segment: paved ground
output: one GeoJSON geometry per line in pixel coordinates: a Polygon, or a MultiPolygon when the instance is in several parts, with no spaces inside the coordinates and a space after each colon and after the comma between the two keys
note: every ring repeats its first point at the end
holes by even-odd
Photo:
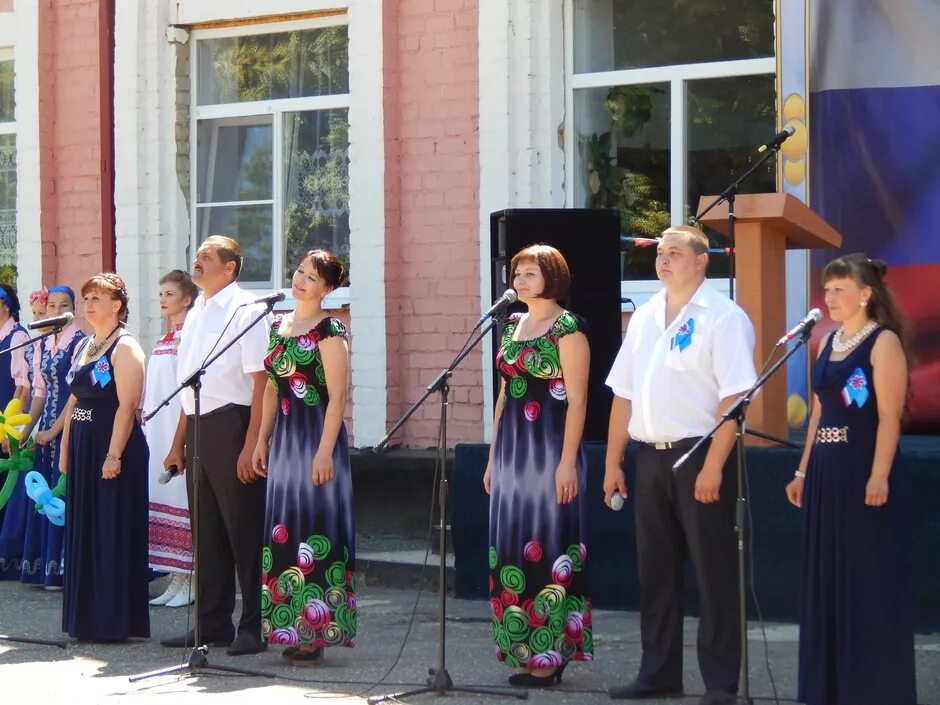
{"type": "MultiPolygon", "coordinates": [[[[160,648],[158,639],[186,628],[186,611],[152,607],[152,639],[115,645],[69,642],[66,650],[0,641],[0,676],[5,697],[13,692],[22,702],[43,703],[146,702],[157,696],[171,696],[173,704],[224,702],[228,705],[271,703],[362,703],[364,690],[371,694],[402,690],[423,682],[428,667],[437,664],[437,597],[426,593],[418,603],[413,629],[398,663],[382,685],[371,687],[387,673],[395,661],[415,605],[415,592],[365,585],[360,594],[360,639],[356,649],[329,650],[325,665],[301,669],[280,664],[279,651],[238,658],[227,657],[221,647],[212,651],[209,662],[271,672],[273,679],[206,672],[195,677],[166,676],[131,684],[127,676],[181,662],[183,651],[160,648]]],[[[639,652],[638,618],[634,613],[598,611],[594,618],[597,661],[571,665],[561,687],[548,691],[530,691],[528,700],[538,703],[611,703],[605,693],[606,686],[628,680],[637,667],[639,652]]],[[[501,686],[510,671],[493,661],[487,604],[482,601],[449,600],[447,626],[447,670],[460,685],[501,686]]],[[[10,583],[0,583],[0,633],[57,640],[61,594],[10,583]]],[[[794,702],[796,671],[796,627],[776,624],[767,626],[769,657],[781,702],[794,702]]],[[[918,638],[918,683],[921,704],[940,705],[940,635],[918,638]]],[[[752,695],[758,703],[774,702],[759,630],[754,628],[750,638],[752,695]]],[[[695,662],[694,645],[695,620],[687,620],[685,689],[691,695],[681,700],[657,701],[663,705],[694,705],[702,689],[695,662]]],[[[505,702],[493,696],[450,694],[447,704],[505,702]]],[[[410,703],[434,703],[440,699],[436,695],[404,699],[410,703]]],[[[153,595],[162,591],[162,580],[152,584],[153,595]]]]}

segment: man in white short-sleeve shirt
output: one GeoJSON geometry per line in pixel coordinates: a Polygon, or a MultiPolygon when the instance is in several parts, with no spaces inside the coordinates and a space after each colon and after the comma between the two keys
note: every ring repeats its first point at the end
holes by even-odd
{"type": "Polygon", "coordinates": [[[640,579],[642,662],[635,681],[609,689],[612,699],[636,699],[670,695],[682,692],[682,614],[683,568],[686,556],[691,558],[700,592],[698,659],[706,690],[702,705],[736,703],[741,649],[739,627],[736,545],[734,522],[736,479],[731,451],[735,441],[735,425],[727,423],[676,472],[673,464],[712,428],[720,415],[755,382],[753,325],[739,306],[711,289],[706,279],[708,242],[703,232],[688,226],[675,226],[665,230],[657,250],[656,271],[665,288],[634,313],[606,383],[615,393],[610,420],[604,486],[607,505],[615,492],[627,497],[626,478],[621,467],[628,441],[638,443],[634,492],[638,570],[640,579]]]}
{"type": "MultiPolygon", "coordinates": [[[[241,332],[248,331],[208,367],[202,378],[200,398],[200,479],[197,511],[193,512],[193,472],[185,472],[192,520],[198,521],[199,623],[202,643],[227,644],[229,655],[256,653],[266,648],[261,635],[261,564],[266,482],[252,469],[251,458],[259,432],[263,394],[266,383],[264,363],[268,342],[268,327],[264,319],[249,329],[250,324],[265,310],[259,305],[250,305],[254,298],[235,283],[242,265],[242,251],[237,242],[224,236],[211,236],[200,246],[193,264],[193,281],[202,289],[183,325],[178,352],[178,383],[182,383],[241,332]],[[242,613],[236,630],[232,624],[237,577],[242,597],[242,613]]],[[[181,393],[180,424],[164,466],[193,467],[194,394],[189,387],[181,393]]],[[[162,640],[164,646],[192,645],[193,633],[162,640]]]]}

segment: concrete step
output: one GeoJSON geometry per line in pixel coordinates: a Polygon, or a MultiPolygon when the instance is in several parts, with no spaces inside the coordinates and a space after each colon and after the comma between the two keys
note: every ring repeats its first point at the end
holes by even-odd
{"type": "MultiPolygon", "coordinates": [[[[425,590],[438,591],[440,570],[439,556],[429,553],[426,549],[414,548],[401,550],[383,551],[357,551],[356,562],[356,570],[366,585],[402,589],[417,589],[422,582],[422,575],[425,590]]],[[[445,555],[445,580],[448,594],[453,593],[455,571],[453,553],[445,555]]]]}

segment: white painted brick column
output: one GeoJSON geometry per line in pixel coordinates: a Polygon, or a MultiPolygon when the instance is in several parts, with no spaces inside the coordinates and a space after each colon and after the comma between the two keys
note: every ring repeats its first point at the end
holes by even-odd
{"type": "Polygon", "coordinates": [[[14,47],[16,144],[17,148],[17,284],[25,318],[31,318],[28,308],[28,293],[42,286],[41,232],[40,227],[41,201],[39,119],[39,9],[37,3],[17,2],[13,14],[15,22],[7,23],[5,17],[3,22],[13,37],[14,47]]]}
{"type": "Polygon", "coordinates": [[[177,45],[168,43],[165,36],[171,10],[165,0],[139,0],[132,3],[117,2],[115,25],[115,191],[117,270],[126,281],[131,302],[130,330],[139,337],[146,352],[162,332],[163,324],[158,311],[157,290],[159,277],[173,267],[188,269],[189,216],[177,168],[177,100],[178,80],[188,83],[188,78],[177,79],[177,45]]]}
{"type": "MultiPolygon", "coordinates": [[[[558,137],[558,128],[563,125],[565,108],[563,3],[534,0],[504,0],[500,2],[481,0],[479,21],[480,179],[480,292],[483,303],[490,299],[490,214],[501,209],[520,207],[563,207],[565,203],[564,186],[564,151],[558,137]]],[[[493,403],[492,386],[493,363],[489,345],[482,347],[485,438],[490,440],[493,403]]]]}
{"type": "Polygon", "coordinates": [[[355,444],[360,447],[372,445],[386,435],[387,391],[385,239],[385,166],[383,88],[383,13],[377,0],[359,0],[349,3],[349,63],[350,105],[349,109],[350,268],[351,273],[350,302],[352,341],[351,373],[352,377],[353,421],[355,444]]]}

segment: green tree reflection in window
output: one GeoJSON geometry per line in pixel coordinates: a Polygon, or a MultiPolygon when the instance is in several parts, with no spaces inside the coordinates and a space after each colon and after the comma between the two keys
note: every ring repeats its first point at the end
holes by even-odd
{"type": "Polygon", "coordinates": [[[199,54],[199,104],[204,105],[341,94],[348,92],[348,28],[344,25],[303,31],[201,40],[199,54]]]}

